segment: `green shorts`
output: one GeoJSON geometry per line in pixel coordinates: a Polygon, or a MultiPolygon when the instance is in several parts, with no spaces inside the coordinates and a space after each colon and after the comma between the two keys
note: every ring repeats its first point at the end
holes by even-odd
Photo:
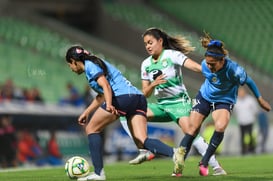
{"type": "Polygon", "coordinates": [[[150,122],[169,122],[173,121],[177,123],[178,123],[179,118],[184,117],[189,117],[192,106],[192,105],[191,101],[183,101],[176,103],[160,104],[152,103],[148,103],[148,108],[153,112],[154,116],[153,118],[148,121],[150,122]]]}

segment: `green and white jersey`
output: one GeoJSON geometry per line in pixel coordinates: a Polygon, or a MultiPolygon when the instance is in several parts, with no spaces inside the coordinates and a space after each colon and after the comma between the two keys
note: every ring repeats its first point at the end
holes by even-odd
{"type": "Polygon", "coordinates": [[[153,82],[160,74],[165,74],[167,82],[159,85],[155,87],[154,95],[157,99],[159,104],[174,103],[184,101],[188,101],[189,99],[185,85],[183,84],[182,67],[184,63],[188,57],[179,51],[173,50],[163,50],[157,62],[154,61],[151,55],[143,61],[141,67],[141,76],[142,80],[147,80],[153,82]]]}

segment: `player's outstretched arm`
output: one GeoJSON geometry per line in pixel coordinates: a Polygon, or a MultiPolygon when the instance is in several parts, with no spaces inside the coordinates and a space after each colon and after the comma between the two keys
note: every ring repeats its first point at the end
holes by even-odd
{"type": "Polygon", "coordinates": [[[246,82],[247,85],[253,93],[257,99],[257,100],[259,104],[264,110],[269,111],[271,110],[271,106],[266,100],[265,101],[261,95],[261,93],[260,93],[258,88],[256,84],[252,79],[250,76],[248,76],[246,82]]]}

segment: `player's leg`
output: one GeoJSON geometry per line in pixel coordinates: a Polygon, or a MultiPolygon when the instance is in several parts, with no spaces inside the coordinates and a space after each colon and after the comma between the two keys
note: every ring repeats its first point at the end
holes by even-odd
{"type": "Polygon", "coordinates": [[[136,143],[137,142],[142,143],[144,147],[145,148],[151,151],[156,154],[159,154],[165,156],[172,157],[174,154],[174,149],[171,147],[165,144],[159,140],[157,139],[148,138],[147,135],[147,124],[146,119],[144,116],[140,115],[134,115],[133,117],[128,120],[129,129],[131,126],[132,130],[131,135],[132,135],[136,143]]]}
{"type": "MultiPolygon", "coordinates": [[[[192,146],[194,146],[200,155],[204,156],[206,151],[208,147],[208,145],[204,138],[198,134],[194,140],[193,141],[192,146]]],[[[226,174],[226,173],[221,167],[218,161],[216,159],[214,154],[210,159],[209,162],[209,164],[215,171],[217,175],[221,174],[226,174]],[[222,171],[220,174],[220,168],[222,171]]],[[[189,128],[189,118],[187,117],[181,117],[179,120],[179,124],[183,132],[187,132],[187,131],[189,128]]]]}
{"type": "MultiPolygon", "coordinates": [[[[136,165],[136,164],[140,164],[145,161],[149,161],[153,159],[155,156],[152,152],[146,149],[142,148],[138,148],[138,155],[133,159],[129,161],[129,164],[136,165]]],[[[125,117],[121,117],[120,120],[122,126],[125,131],[128,135],[129,136],[133,139],[132,135],[131,134],[130,130],[127,123],[127,119],[125,117]]]]}
{"type": "MultiPolygon", "coordinates": [[[[192,145],[194,146],[200,155],[204,156],[206,151],[208,147],[208,145],[204,139],[204,138],[199,135],[198,135],[194,140],[192,145]]],[[[209,160],[208,164],[211,166],[214,172],[213,175],[224,175],[228,174],[226,172],[221,166],[217,160],[215,155],[213,154],[209,160]]]]}
{"type": "Polygon", "coordinates": [[[100,107],[95,111],[95,112],[87,125],[85,129],[87,136],[88,134],[89,149],[91,158],[94,168],[94,172],[89,174],[88,176],[77,179],[80,181],[91,180],[97,179],[95,180],[104,180],[106,179],[103,167],[103,143],[102,138],[100,133],[107,125],[111,123],[117,119],[117,116],[106,111],[100,107]]]}
{"type": "Polygon", "coordinates": [[[156,139],[152,139],[147,137],[147,127],[147,123],[144,117],[140,115],[136,115],[131,118],[133,119],[128,120],[129,127],[132,127],[132,131],[131,133],[135,141],[143,142],[143,147],[151,151],[156,154],[159,154],[164,156],[173,157],[174,165],[174,174],[181,173],[184,165],[184,150],[181,148],[174,149],[171,147],[156,139]],[[146,139],[145,137],[146,134],[146,139]]]}
{"type": "Polygon", "coordinates": [[[248,131],[250,139],[249,146],[248,145],[249,150],[247,150],[251,153],[255,153],[256,149],[256,144],[255,137],[253,133],[253,124],[254,123],[248,125],[248,131]]]}
{"type": "Polygon", "coordinates": [[[143,96],[142,99],[138,101],[137,107],[134,107],[137,109],[135,109],[138,114],[128,117],[128,124],[135,142],[142,142],[144,147],[145,148],[151,151],[156,154],[160,154],[166,156],[173,157],[174,165],[174,173],[180,172],[180,171],[184,165],[184,159],[183,161],[184,153],[180,148],[179,148],[175,150],[175,149],[165,144],[159,140],[155,139],[148,138],[147,135],[147,119],[143,113],[147,112],[145,108],[146,104],[146,100],[143,96]],[[143,143],[143,138],[145,139],[143,143]],[[139,111],[139,110],[143,110],[144,111],[139,111]]]}
{"type": "MultiPolygon", "coordinates": [[[[194,146],[200,155],[204,156],[206,151],[208,147],[208,145],[204,138],[198,134],[194,140],[193,141],[192,146],[194,146]]],[[[214,175],[226,175],[226,174],[225,170],[223,170],[219,163],[216,159],[215,155],[212,155],[212,156],[209,161],[209,165],[211,166],[214,171],[214,175]]],[[[187,129],[189,129],[189,118],[187,117],[181,117],[179,121],[180,126],[183,131],[183,132],[187,132],[187,129]]]]}
{"type": "MultiPolygon", "coordinates": [[[[131,132],[129,126],[128,128],[128,123],[126,117],[120,117],[120,121],[123,128],[128,135],[129,136],[132,138],[131,132]]],[[[150,105],[152,104],[148,104],[148,107],[146,115],[147,115],[147,121],[155,122],[154,121],[153,119],[154,115],[153,110],[151,110],[150,105]]],[[[154,107],[153,105],[152,107],[154,107]]],[[[156,111],[155,109],[154,111],[156,111]]],[[[160,111],[159,109],[158,111],[160,111]]]]}
{"type": "MultiPolygon", "coordinates": [[[[189,101],[180,101],[182,102],[161,105],[157,104],[148,104],[148,114],[149,122],[168,122],[175,121],[177,124],[177,120],[181,117],[187,117],[188,119],[190,108],[191,110],[191,102],[189,101]]],[[[174,172],[176,173],[172,173],[172,176],[180,176],[182,175],[182,171],[181,167],[183,167],[184,166],[180,164],[175,166],[176,168],[173,170],[179,170],[174,172]]],[[[137,158],[133,160],[129,161],[132,163],[139,163],[139,160],[143,160],[143,161],[147,160],[144,154],[139,154],[137,158]]],[[[181,154],[177,154],[177,156],[175,156],[174,160],[178,160],[178,163],[182,161],[184,162],[184,159],[181,157],[180,159],[179,156],[181,154]]],[[[177,148],[177,153],[180,152],[184,155],[184,150],[183,148],[179,148],[178,150],[177,148]]]]}
{"type": "Polygon", "coordinates": [[[129,128],[132,127],[132,131],[131,134],[136,142],[139,146],[140,144],[144,147],[141,148],[145,148],[155,153],[166,156],[172,156],[173,152],[173,149],[160,141],[156,139],[154,139],[148,138],[147,133],[147,124],[146,119],[144,116],[140,115],[133,115],[128,121],[129,128]]]}
{"type": "Polygon", "coordinates": [[[247,146],[245,141],[246,133],[246,126],[244,125],[240,125],[240,130],[241,138],[240,136],[241,150],[241,154],[244,155],[247,153],[247,146]]]}
{"type": "Polygon", "coordinates": [[[184,148],[186,153],[185,154],[184,158],[185,160],[190,150],[194,140],[196,136],[199,131],[201,125],[206,116],[196,111],[192,111],[190,115],[190,122],[188,131],[185,134],[185,135],[181,141],[180,146],[184,148]]]}
{"type": "MultiPolygon", "coordinates": [[[[165,113],[160,108],[157,104],[149,104],[148,102],[147,117],[148,121],[151,122],[162,122],[166,120],[168,120],[165,113]]],[[[152,160],[155,156],[152,152],[146,149],[140,148],[138,148],[139,153],[138,154],[135,158],[129,161],[129,164],[133,164],[134,165],[143,163],[144,161],[148,161],[152,160]]],[[[122,121],[121,119],[121,123],[124,129],[127,133],[128,135],[132,137],[128,126],[127,122],[124,117],[122,121]]]]}
{"type": "Polygon", "coordinates": [[[230,116],[229,108],[230,109],[229,105],[224,105],[223,103],[223,107],[219,107],[219,109],[213,111],[212,113],[212,117],[214,121],[215,129],[215,130],[212,136],[208,147],[204,156],[203,156],[199,167],[200,171],[200,175],[205,176],[209,175],[208,174],[208,164],[209,160],[216,150],[221,143],[223,139],[224,135],[224,131],[226,128],[228,124],[230,116]]]}

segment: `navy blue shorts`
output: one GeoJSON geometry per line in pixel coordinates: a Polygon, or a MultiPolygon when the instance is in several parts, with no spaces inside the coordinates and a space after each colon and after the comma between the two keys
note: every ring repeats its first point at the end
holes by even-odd
{"type": "Polygon", "coordinates": [[[212,103],[203,98],[200,92],[199,92],[196,97],[193,101],[193,104],[192,111],[198,112],[207,117],[210,113],[210,112],[214,111],[218,109],[225,109],[229,111],[231,113],[233,109],[233,104],[218,102],[216,102],[212,103]]]}
{"type": "MultiPolygon", "coordinates": [[[[142,115],[146,117],[147,107],[147,102],[145,97],[143,96],[145,95],[133,94],[125,94],[127,95],[123,95],[115,97],[112,98],[112,105],[116,108],[120,115],[121,116],[125,116],[127,119],[134,115],[142,115]]],[[[105,103],[100,107],[103,108],[105,111],[106,109],[106,103],[105,103]]]]}

